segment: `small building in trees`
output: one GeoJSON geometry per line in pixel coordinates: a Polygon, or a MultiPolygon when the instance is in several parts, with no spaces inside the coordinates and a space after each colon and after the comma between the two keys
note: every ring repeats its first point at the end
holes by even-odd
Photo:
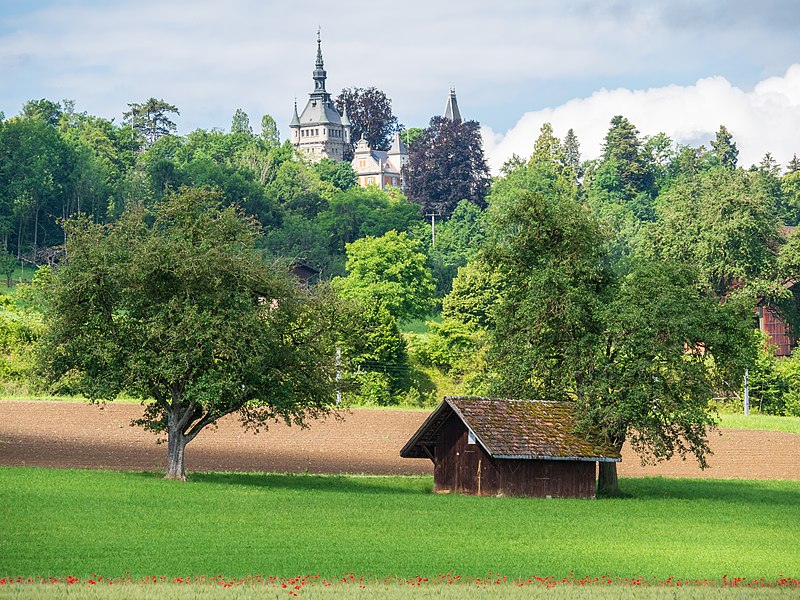
{"type": "Polygon", "coordinates": [[[296,277],[301,287],[308,289],[316,280],[321,272],[305,262],[300,261],[292,264],[289,271],[296,277]]]}
{"type": "MultiPolygon", "coordinates": [[[[782,316],[775,305],[762,298],[758,303],[755,309],[758,330],[766,336],[768,345],[772,346],[777,357],[789,357],[799,341],[794,334],[791,327],[782,316]]],[[[792,291],[793,297],[798,294],[797,282],[787,282],[786,287],[792,291]]]]}
{"type": "Polygon", "coordinates": [[[620,462],[620,454],[612,448],[590,441],[576,431],[577,420],[572,403],[469,397],[446,397],[400,451],[403,458],[428,458],[434,463],[434,490],[439,493],[461,493],[482,496],[514,496],[568,498],[595,498],[596,492],[597,462],[620,462]]]}
{"type": "Polygon", "coordinates": [[[353,159],[351,164],[358,177],[358,182],[361,187],[367,187],[373,184],[383,190],[392,187],[405,188],[401,169],[408,163],[408,153],[399,133],[395,133],[390,149],[388,151],[372,150],[365,138],[361,139],[356,146],[353,159]]]}
{"type": "Polygon", "coordinates": [[[348,119],[346,111],[340,115],[325,87],[327,75],[324,66],[321,48],[321,39],[318,32],[318,47],[315,68],[313,75],[315,86],[302,113],[298,116],[297,105],[295,101],[294,113],[290,126],[292,144],[312,160],[318,161],[325,157],[337,162],[341,162],[350,146],[351,125],[348,119]]]}

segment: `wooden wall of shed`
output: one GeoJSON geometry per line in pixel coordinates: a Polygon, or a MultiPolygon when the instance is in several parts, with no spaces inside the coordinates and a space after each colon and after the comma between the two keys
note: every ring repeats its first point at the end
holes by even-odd
{"type": "Polygon", "coordinates": [[[536,460],[520,459],[492,459],[480,444],[468,444],[467,428],[454,413],[442,429],[436,445],[434,471],[434,488],[436,492],[451,492],[487,496],[505,495],[510,496],[569,498],[594,498],[596,489],[596,463],[591,461],[536,460]]]}

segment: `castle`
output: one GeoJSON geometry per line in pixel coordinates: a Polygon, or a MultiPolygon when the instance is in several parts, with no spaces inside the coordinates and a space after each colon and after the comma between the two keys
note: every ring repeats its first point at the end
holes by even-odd
{"type": "MultiPolygon", "coordinates": [[[[346,110],[340,115],[325,87],[327,74],[324,68],[320,34],[318,30],[316,63],[313,78],[315,85],[302,114],[298,115],[296,102],[290,127],[292,144],[312,160],[318,161],[326,157],[338,163],[342,161],[351,142],[351,126],[346,110]]],[[[359,186],[365,187],[374,185],[383,190],[392,187],[405,188],[402,172],[409,159],[407,149],[399,133],[396,133],[389,151],[373,150],[363,137],[356,145],[351,164],[358,177],[359,186]]],[[[456,98],[455,90],[451,88],[448,97],[443,117],[459,123],[462,119],[456,98]]]]}

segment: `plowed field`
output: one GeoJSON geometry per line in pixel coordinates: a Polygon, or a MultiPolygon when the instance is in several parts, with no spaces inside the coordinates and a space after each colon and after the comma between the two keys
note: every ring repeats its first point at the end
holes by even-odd
{"type": "MultiPolygon", "coordinates": [[[[376,410],[358,409],[341,413],[341,418],[314,422],[306,430],[277,424],[258,434],[245,432],[235,418],[222,419],[217,428],[208,428],[186,447],[186,468],[190,471],[242,471],[387,474],[432,474],[432,463],[427,459],[401,459],[398,452],[430,413],[422,411],[376,410]]],[[[102,407],[76,402],[31,402],[1,401],[0,406],[0,465],[137,470],[160,470],[166,467],[166,446],[157,444],[157,436],[128,424],[143,413],[141,406],[134,404],[108,404],[102,407]]],[[[625,447],[619,469],[620,477],[659,476],[800,480],[800,435],[765,431],[720,430],[709,435],[714,455],[709,459],[710,467],[703,471],[692,461],[674,460],[643,468],[637,456],[625,447]]]]}

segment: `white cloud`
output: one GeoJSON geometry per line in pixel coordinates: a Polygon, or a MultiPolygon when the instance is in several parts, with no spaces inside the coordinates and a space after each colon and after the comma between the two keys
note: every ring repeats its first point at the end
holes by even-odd
{"type": "Polygon", "coordinates": [[[580,141],[583,160],[599,156],[612,116],[623,115],[637,127],[642,135],[654,135],[663,131],[676,142],[695,146],[709,141],[723,123],[733,135],[739,151],[739,165],[746,167],[759,162],[768,151],[783,166],[796,153],[800,154],[800,64],[795,64],[782,76],[765,79],[748,92],[734,86],[722,77],[705,78],[690,86],[669,86],[638,90],[618,89],[597,91],[587,98],[575,99],[556,107],[525,113],[514,126],[504,134],[495,133],[488,127],[483,128],[486,155],[493,172],[497,172],[504,162],[514,154],[528,158],[543,123],[551,122],[555,134],[562,138],[571,127],[580,141]]]}

